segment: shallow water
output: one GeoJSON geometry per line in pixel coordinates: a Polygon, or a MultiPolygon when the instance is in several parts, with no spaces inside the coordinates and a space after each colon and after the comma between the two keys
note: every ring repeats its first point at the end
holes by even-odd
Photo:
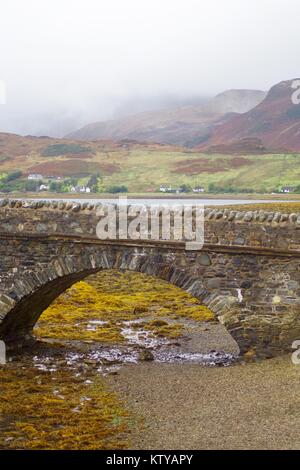
{"type": "MultiPolygon", "coordinates": [[[[238,361],[237,351],[232,348],[224,346],[225,351],[222,347],[217,350],[205,348],[200,338],[206,335],[209,344],[209,337],[215,335],[216,330],[220,330],[220,325],[208,325],[203,329],[203,324],[189,320],[182,320],[185,329],[183,335],[177,339],[157,336],[150,331],[143,328],[142,324],[146,321],[144,317],[133,320],[121,322],[121,334],[125,340],[124,344],[108,344],[66,341],[64,345],[72,350],[67,350],[63,356],[63,362],[60,358],[58,367],[55,355],[51,357],[51,349],[47,352],[43,352],[39,355],[34,355],[32,359],[34,367],[41,371],[55,372],[61,365],[75,372],[83,364],[93,365],[102,376],[115,371],[127,364],[136,364],[143,361],[151,361],[161,363],[191,363],[206,366],[228,366],[238,361]]],[[[105,322],[98,320],[91,320],[87,326],[93,328],[101,327],[105,322]]]]}

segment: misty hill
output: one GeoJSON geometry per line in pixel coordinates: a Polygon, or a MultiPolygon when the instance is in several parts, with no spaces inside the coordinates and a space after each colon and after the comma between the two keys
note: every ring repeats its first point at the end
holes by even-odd
{"type": "Polygon", "coordinates": [[[92,123],[74,132],[67,135],[67,138],[86,140],[111,139],[112,140],[131,139],[142,142],[153,142],[170,144],[191,147],[202,143],[211,133],[216,127],[225,123],[232,117],[231,113],[243,113],[254,107],[265,98],[265,92],[256,90],[230,90],[220,94],[205,104],[193,106],[188,106],[164,110],[140,113],[120,119],[108,121],[92,123]]]}
{"type": "Polygon", "coordinates": [[[243,141],[246,145],[244,151],[248,152],[255,151],[249,147],[250,142],[257,148],[261,147],[265,152],[267,148],[270,151],[300,151],[300,105],[294,105],[291,98],[294,91],[291,87],[293,80],[288,80],[279,83],[272,87],[264,100],[253,109],[241,115],[237,115],[233,116],[224,123],[214,129],[210,137],[204,142],[200,144],[199,149],[208,149],[213,152],[217,151],[221,153],[233,153],[237,149],[241,152],[243,145],[243,141]]]}

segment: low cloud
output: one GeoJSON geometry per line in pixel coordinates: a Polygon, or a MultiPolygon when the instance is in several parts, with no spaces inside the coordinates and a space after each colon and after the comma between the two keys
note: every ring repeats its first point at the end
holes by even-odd
{"type": "Polygon", "coordinates": [[[300,34],[298,24],[300,5],[297,0],[226,0],[144,0],[29,0],[2,0],[0,10],[0,28],[1,56],[0,79],[6,83],[8,104],[0,107],[0,130],[28,134],[40,134],[61,135],[91,121],[109,119],[135,111],[196,102],[229,88],[246,88],[267,89],[278,81],[298,76],[300,67],[298,49],[300,34]]]}

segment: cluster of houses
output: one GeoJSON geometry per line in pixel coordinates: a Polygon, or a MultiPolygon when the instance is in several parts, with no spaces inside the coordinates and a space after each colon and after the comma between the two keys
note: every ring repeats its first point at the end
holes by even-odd
{"type": "MultiPolygon", "coordinates": [[[[61,182],[63,181],[63,177],[57,176],[44,176],[40,174],[29,174],[27,178],[28,180],[35,181],[40,181],[41,183],[38,189],[40,191],[47,191],[50,189],[50,185],[43,182],[46,180],[48,181],[54,181],[61,182]]],[[[71,192],[78,193],[89,193],[91,192],[91,188],[87,186],[72,186],[70,189],[71,192]]]]}
{"type": "MultiPolygon", "coordinates": [[[[178,194],[184,192],[183,189],[179,188],[172,188],[172,186],[170,185],[161,185],[160,188],[160,192],[169,193],[173,193],[178,194]]],[[[192,192],[195,193],[203,193],[205,192],[205,188],[201,186],[197,186],[193,188],[192,187],[192,192]]]]}
{"type": "MultiPolygon", "coordinates": [[[[62,182],[64,177],[58,176],[44,176],[40,174],[28,174],[28,180],[36,181],[40,181],[41,183],[39,187],[39,191],[45,191],[49,190],[50,186],[44,181],[53,181],[62,182]]],[[[160,192],[167,193],[172,193],[179,194],[185,192],[183,187],[179,188],[174,188],[168,184],[162,184],[159,189],[160,192]]],[[[73,193],[91,193],[91,188],[87,186],[82,185],[80,186],[72,186],[69,190],[73,193]]],[[[295,187],[286,186],[281,188],[279,192],[286,194],[295,192],[295,187]]],[[[205,193],[205,188],[201,186],[196,186],[190,190],[194,193],[205,193]]]]}
{"type": "MultiPolygon", "coordinates": [[[[178,194],[183,192],[185,191],[181,188],[174,188],[170,185],[161,185],[160,188],[160,192],[167,193],[173,193],[178,194]]],[[[291,186],[283,186],[279,191],[280,193],[289,194],[295,192],[296,188],[291,186]]],[[[205,188],[201,186],[197,186],[193,188],[190,190],[194,193],[203,193],[205,192],[205,188]]]]}
{"type": "MultiPolygon", "coordinates": [[[[40,182],[44,180],[44,179],[43,175],[39,174],[29,174],[27,178],[30,181],[40,181],[40,182]]],[[[49,185],[44,183],[41,183],[38,189],[40,190],[38,191],[45,191],[49,190],[49,185]]],[[[50,177],[48,178],[45,179],[54,179],[50,177]]]]}

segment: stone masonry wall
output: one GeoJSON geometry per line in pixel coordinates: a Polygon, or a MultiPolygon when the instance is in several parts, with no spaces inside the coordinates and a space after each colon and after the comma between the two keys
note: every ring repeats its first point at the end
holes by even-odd
{"type": "Polygon", "coordinates": [[[231,211],[207,210],[205,216],[205,247],[200,251],[185,251],[183,243],[147,243],[133,244],[118,240],[112,243],[99,241],[95,234],[97,219],[94,206],[89,204],[28,202],[14,201],[5,204],[2,200],[0,211],[0,337],[11,343],[22,341],[30,337],[32,328],[42,312],[58,295],[75,282],[98,270],[111,268],[143,272],[169,281],[189,292],[211,308],[239,344],[241,353],[253,352],[261,356],[270,356],[290,350],[293,340],[300,338],[300,216],[257,212],[242,213],[231,211]]]}
{"type": "MultiPolygon", "coordinates": [[[[252,211],[242,212],[225,209],[205,209],[205,242],[214,245],[261,248],[269,249],[286,252],[300,252],[300,214],[282,214],[278,212],[252,211]]],[[[96,226],[100,219],[96,214],[97,208],[101,206],[101,202],[97,204],[67,202],[3,200],[0,203],[0,233],[17,236],[31,233],[37,235],[66,235],[82,237],[96,238],[96,226]]]]}

